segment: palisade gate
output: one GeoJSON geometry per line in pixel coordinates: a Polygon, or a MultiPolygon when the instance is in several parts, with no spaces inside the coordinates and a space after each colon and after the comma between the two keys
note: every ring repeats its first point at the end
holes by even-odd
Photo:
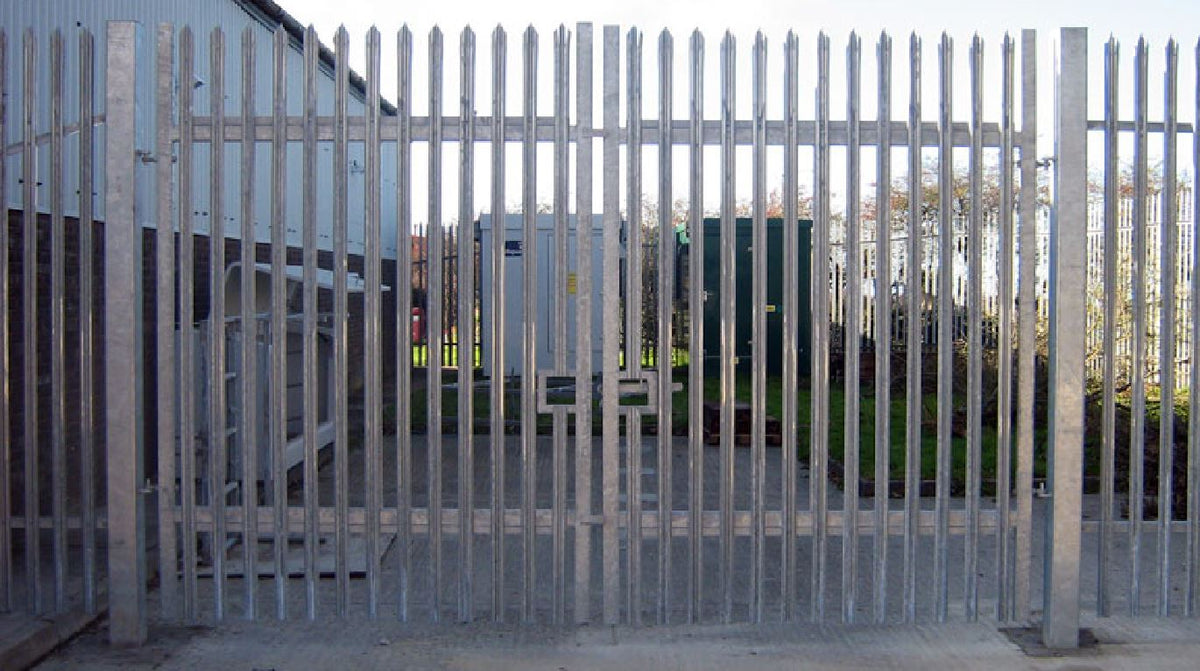
{"type": "MultiPolygon", "coordinates": [[[[1117,43],[1105,47],[1105,119],[1087,119],[1087,30],[1064,28],[1057,40],[1047,346],[1039,351],[1036,304],[1038,72],[1034,31],[995,44],[876,40],[874,78],[865,77],[862,39],[852,34],[840,59],[828,39],[711,43],[697,31],[680,45],[664,30],[645,51],[640,30],[559,28],[546,45],[532,28],[513,41],[498,27],[483,46],[469,28],[449,47],[442,33],[366,34],[364,79],[349,72],[350,37],[342,29],[324,55],[315,33],[277,29],[270,44],[173,27],[108,24],[103,115],[94,114],[91,35],[79,35],[80,82],[65,81],[63,35],[51,39],[49,96],[78,85],[78,119],[60,105],[47,128],[34,112],[43,57],[34,34],[0,36],[0,59],[18,59],[21,74],[0,84],[24,98],[0,116],[10,162],[20,165],[22,210],[3,231],[4,378],[1,581],[5,606],[39,612],[109,606],[114,641],[144,641],[148,611],[185,622],[246,618],[380,617],[568,623],[911,622],[982,618],[1040,622],[1048,646],[1076,646],[1081,613],[1194,613],[1200,576],[1199,428],[1189,421],[1185,443],[1164,452],[1146,443],[1146,384],[1133,374],[1130,444],[1117,445],[1117,362],[1107,337],[1102,383],[1097,493],[1084,495],[1087,133],[1102,133],[1111,234],[1104,248],[1104,292],[1120,291],[1115,241],[1119,134],[1135,134],[1135,333],[1145,333],[1147,282],[1158,282],[1165,306],[1174,306],[1175,245],[1161,243],[1160,278],[1145,277],[1148,137],[1163,139],[1163,232],[1173,236],[1180,142],[1196,134],[1177,115],[1177,46],[1167,46],[1163,118],[1149,120],[1146,46],[1135,52],[1135,119],[1117,119],[1117,43]],[[98,229],[87,197],[78,201],[77,266],[68,267],[64,137],[78,134],[78,192],[102,188],[106,219],[98,229]],[[984,306],[984,175],[994,174],[1000,196],[989,212],[995,299],[984,306]],[[780,201],[782,262],[768,263],[768,194],[780,201]],[[52,343],[42,354],[9,345],[31,342],[47,294],[52,343]],[[153,193],[155,229],[141,230],[134,213],[137,191],[153,193]],[[380,96],[385,53],[397,64],[395,106],[380,96]],[[751,314],[750,363],[738,358],[737,314],[751,314]],[[79,289],[81,331],[68,343],[64,306],[79,289]],[[955,270],[954,230],[956,217],[966,217],[966,268],[955,270]],[[68,392],[80,398],[78,447],[67,441],[68,392]],[[953,107],[956,65],[969,73],[969,108],[953,107]],[[750,263],[751,304],[735,302],[739,264],[750,263]],[[46,447],[39,440],[37,410],[47,396],[53,418],[46,447]],[[504,361],[508,325],[520,324],[521,358],[504,361]],[[704,250],[703,220],[717,211],[719,248],[704,250]],[[845,274],[831,275],[832,234],[845,244],[845,274]],[[935,164],[937,202],[930,208],[919,175],[935,164]],[[932,286],[920,274],[931,240],[940,272],[932,286]],[[35,258],[49,240],[52,278],[38,280],[35,258]],[[443,268],[451,228],[460,262],[451,278],[443,268]],[[737,75],[740,58],[750,62],[749,114],[737,75]],[[750,247],[736,245],[740,211],[749,211],[750,247]],[[504,217],[520,217],[520,235],[497,240],[504,217]],[[705,338],[705,302],[714,303],[717,339],[705,338]],[[421,286],[413,284],[414,249],[428,258],[421,286]],[[155,81],[137,81],[138,61],[155,59],[155,81]],[[333,95],[322,95],[316,81],[332,63],[333,95]],[[152,108],[153,151],[138,148],[146,123],[152,108]],[[459,91],[444,88],[443,67],[458,68],[459,91]],[[49,185],[37,183],[38,156],[52,165],[49,185]],[[489,238],[475,229],[481,211],[496,221],[489,238]],[[538,238],[539,208],[553,219],[549,237],[538,238]],[[767,375],[770,349],[782,351],[781,373],[767,375]],[[490,74],[490,97],[475,95],[480,70],[490,74]],[[51,385],[40,394],[35,381],[45,358],[51,385]],[[67,361],[82,361],[83,380],[66,379],[67,361]],[[656,360],[641,356],[643,337],[659,344],[656,360]],[[511,286],[520,288],[520,311],[506,309],[511,286]],[[956,174],[967,174],[966,195],[953,193],[956,174]],[[660,204],[650,219],[639,216],[644,200],[660,204]],[[539,183],[551,184],[548,208],[539,202],[539,183]],[[860,330],[866,306],[882,317],[860,330]],[[1143,468],[1152,448],[1158,477],[1143,468]],[[830,315],[835,290],[845,313],[830,315]],[[135,176],[150,163],[153,183],[135,176]]],[[[1178,319],[1162,307],[1161,376],[1172,375],[1178,319]]],[[[1173,412],[1162,411],[1160,444],[1176,444],[1173,412]]],[[[1135,338],[1133,371],[1144,368],[1145,338],[1135,338]]],[[[1162,381],[1162,407],[1172,408],[1173,380],[1162,381]]]]}

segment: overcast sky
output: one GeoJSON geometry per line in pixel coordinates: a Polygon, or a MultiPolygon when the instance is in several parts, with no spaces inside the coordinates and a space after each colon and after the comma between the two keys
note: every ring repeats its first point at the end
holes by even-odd
{"type": "Polygon", "coordinates": [[[978,30],[985,38],[998,37],[1003,31],[1030,28],[1048,30],[1064,26],[1086,26],[1103,35],[1113,32],[1120,38],[1134,38],[1141,33],[1157,43],[1176,30],[1187,27],[1193,34],[1179,36],[1191,45],[1200,26],[1200,3],[1189,0],[1098,0],[1076,1],[1042,0],[1006,0],[1002,2],[973,2],[969,0],[674,0],[601,0],[589,3],[554,0],[455,0],[447,2],[396,2],[392,0],[359,0],[336,2],[325,0],[283,0],[281,4],[303,22],[315,24],[324,34],[343,22],[355,35],[373,24],[390,33],[406,22],[420,34],[437,23],[450,32],[470,23],[476,30],[488,30],[501,23],[512,32],[531,23],[540,29],[583,21],[635,25],[651,33],[666,27],[681,34],[696,27],[708,32],[729,29],[747,39],[758,28],[777,38],[792,28],[804,33],[824,28],[836,36],[854,29],[871,36],[884,28],[898,36],[914,30],[930,35],[946,29],[963,39],[978,30]]]}
{"type": "MultiPolygon", "coordinates": [[[[862,35],[862,117],[871,120],[876,114],[877,75],[875,42],[883,29],[893,37],[893,119],[906,119],[908,95],[908,39],[914,30],[923,38],[925,120],[937,120],[938,82],[938,42],[943,29],[954,39],[954,117],[967,122],[970,114],[970,82],[967,55],[974,34],[984,39],[984,102],[987,121],[1000,120],[1000,43],[1006,31],[1019,40],[1021,28],[1038,29],[1039,154],[1052,153],[1053,50],[1060,26],[1084,26],[1090,28],[1090,117],[1101,117],[1102,45],[1111,33],[1121,41],[1122,89],[1132,84],[1132,54],[1139,35],[1150,41],[1150,115],[1161,120],[1163,51],[1169,36],[1180,39],[1180,120],[1190,122],[1194,118],[1196,39],[1200,32],[1200,0],[1090,0],[1084,3],[1049,0],[1006,0],[1000,3],[959,0],[602,0],[588,4],[556,0],[453,0],[446,2],[397,2],[393,0],[279,0],[301,23],[314,25],[325,43],[331,45],[334,31],[343,24],[351,34],[351,66],[363,73],[363,36],[372,24],[383,32],[382,92],[394,101],[396,86],[395,33],[405,23],[414,33],[414,113],[427,114],[428,31],[437,24],[445,32],[444,79],[445,114],[457,115],[459,31],[469,25],[477,34],[476,111],[490,113],[491,31],[500,24],[508,31],[508,115],[521,114],[521,32],[530,24],[540,32],[538,114],[552,115],[553,31],[561,22],[572,32],[580,20],[595,25],[595,119],[600,123],[600,27],[612,23],[622,26],[622,120],[624,124],[624,31],[633,26],[644,31],[643,117],[657,117],[657,38],[664,27],[674,35],[674,117],[685,119],[688,99],[687,48],[690,31],[700,29],[706,38],[706,118],[719,117],[719,47],[722,34],[729,29],[737,39],[737,116],[750,118],[751,48],[756,30],[762,30],[768,39],[768,117],[780,118],[782,107],[782,46],[788,29],[800,36],[799,92],[802,118],[811,118],[815,71],[815,37],[823,29],[831,38],[831,106],[834,119],[846,118],[846,45],[851,29],[862,35]]],[[[448,206],[456,201],[455,149],[447,147],[443,193],[448,206]]],[[[483,144],[477,157],[476,203],[486,202],[489,157],[483,144]]],[[[549,145],[539,155],[539,200],[547,200],[551,194],[549,145]]],[[[738,156],[738,198],[749,197],[748,148],[738,156]]],[[[705,204],[716,203],[716,154],[711,155],[705,204]]],[[[645,149],[647,193],[655,183],[653,147],[645,149]]],[[[864,190],[872,181],[874,159],[870,149],[864,151],[864,190]]],[[[511,187],[516,187],[519,150],[509,149],[511,187]]],[[[686,175],[686,149],[675,151],[676,174],[686,175]]],[[[802,181],[811,181],[811,160],[801,155],[802,181]]],[[[1122,117],[1132,117],[1132,95],[1122,96],[1122,117]]],[[[844,160],[835,150],[833,175],[845,175],[844,160]]],[[[777,183],[781,159],[771,156],[768,171],[777,183]]],[[[416,164],[414,191],[424,190],[425,174],[416,164]]],[[[896,154],[897,174],[903,169],[903,155],[896,154]]],[[[510,203],[520,191],[510,188],[510,203]]],[[[834,184],[835,195],[845,190],[834,184]]]]}

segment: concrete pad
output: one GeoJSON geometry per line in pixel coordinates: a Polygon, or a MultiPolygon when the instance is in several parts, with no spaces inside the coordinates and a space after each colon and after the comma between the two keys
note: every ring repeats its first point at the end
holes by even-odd
{"type": "Polygon", "coordinates": [[[1077,655],[1030,657],[1005,637],[995,622],[875,626],[810,625],[671,626],[638,629],[600,627],[596,628],[500,627],[486,623],[466,625],[356,621],[228,623],[217,628],[155,626],[148,645],[140,650],[110,649],[103,625],[92,629],[37,667],[50,670],[105,669],[132,671],[144,669],[337,669],[341,671],[384,668],[485,670],[524,669],[557,671],[595,669],[985,669],[992,671],[1011,669],[1195,669],[1200,658],[1200,621],[1149,618],[1089,621],[1098,645],[1077,655]]]}
{"type": "Polygon", "coordinates": [[[20,613],[8,613],[0,615],[0,669],[7,671],[18,671],[29,667],[72,638],[103,615],[103,605],[94,613],[87,613],[80,607],[55,616],[35,617],[20,613]]]}

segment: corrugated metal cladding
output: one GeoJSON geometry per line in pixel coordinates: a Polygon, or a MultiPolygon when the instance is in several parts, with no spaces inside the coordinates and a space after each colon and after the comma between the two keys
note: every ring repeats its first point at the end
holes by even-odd
{"type": "MultiPolygon", "coordinates": [[[[7,37],[8,53],[5,86],[7,117],[4,145],[22,142],[24,98],[24,40],[27,29],[36,42],[38,60],[35,91],[37,133],[48,132],[51,117],[50,46],[54,30],[64,31],[63,119],[67,125],[76,124],[79,114],[79,30],[86,27],[95,37],[95,110],[103,114],[106,22],[113,20],[133,20],[141,23],[141,54],[138,63],[138,146],[152,155],[155,126],[155,39],[159,23],[172,23],[177,30],[190,25],[195,34],[195,63],[194,102],[197,114],[209,114],[210,31],[219,25],[225,33],[225,107],[227,115],[241,114],[241,38],[246,25],[255,27],[256,69],[255,101],[258,115],[270,115],[273,24],[244,3],[233,0],[198,1],[194,0],[3,0],[0,4],[0,25],[7,37]]],[[[320,247],[332,248],[332,143],[320,143],[318,213],[320,247]]],[[[240,236],[240,147],[231,142],[225,149],[224,191],[227,235],[240,236]]],[[[209,230],[209,153],[207,143],[196,144],[192,211],[198,233],[209,230]]],[[[382,176],[383,247],[385,256],[394,257],[395,241],[394,152],[383,151],[382,176]]],[[[70,217],[78,212],[78,136],[66,137],[64,163],[66,212],[70,217]]],[[[139,164],[137,217],[146,227],[155,227],[153,163],[139,164]]],[[[288,58],[289,114],[302,114],[303,58],[296,43],[288,58]]],[[[101,126],[95,134],[95,191],[92,195],[97,218],[103,219],[104,134],[101,126]]],[[[21,210],[21,155],[7,153],[7,198],[9,207],[21,210]]],[[[348,197],[350,224],[350,253],[363,253],[363,198],[348,197]]],[[[349,187],[352,195],[365,193],[362,144],[350,143],[349,187]]],[[[39,210],[49,211],[49,149],[44,143],[38,152],[39,210]]],[[[299,171],[302,147],[293,142],[289,152],[288,202],[301,203],[299,171]]],[[[270,145],[260,142],[253,180],[263,194],[270,189],[270,145]]],[[[334,83],[327,70],[318,80],[319,114],[332,114],[334,83]]],[[[270,199],[256,198],[255,217],[259,241],[269,240],[270,199]]],[[[286,212],[290,244],[301,245],[299,206],[286,212]]],[[[348,107],[350,115],[362,115],[362,102],[353,96],[348,107]]],[[[351,36],[351,50],[362,50],[361,36],[351,36]]],[[[331,35],[321,37],[331,43],[331,35]]]]}

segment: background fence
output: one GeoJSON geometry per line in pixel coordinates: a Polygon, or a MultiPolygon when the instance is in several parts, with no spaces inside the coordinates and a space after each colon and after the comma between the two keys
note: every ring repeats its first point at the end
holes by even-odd
{"type": "MultiPolygon", "coordinates": [[[[1087,371],[1093,381],[1099,381],[1103,366],[1103,314],[1106,301],[1115,301],[1120,318],[1115,335],[1115,353],[1124,368],[1128,366],[1133,350],[1131,283],[1134,197],[1122,196],[1117,206],[1117,262],[1120,293],[1106,298],[1102,287],[1105,270],[1103,198],[1094,190],[1088,208],[1088,286],[1087,371]]],[[[1193,258],[1193,200],[1191,186],[1181,183],[1177,197],[1177,265],[1175,300],[1176,352],[1173,378],[1177,389],[1188,389],[1191,364],[1191,283],[1193,258]]],[[[652,220],[645,220],[641,255],[643,283],[641,352],[644,365],[654,366],[661,349],[657,341],[657,313],[658,235],[652,220]]],[[[994,212],[984,217],[982,248],[984,274],[982,291],[983,339],[988,348],[998,346],[999,300],[999,230],[994,212]]],[[[877,276],[875,221],[864,220],[860,242],[862,278],[859,343],[864,350],[874,350],[879,304],[875,299],[882,285],[877,276]]],[[[937,337],[939,270],[936,218],[923,224],[920,281],[922,291],[921,330],[923,347],[936,348],[937,337]]],[[[460,328],[457,322],[458,227],[444,229],[445,240],[443,309],[447,317],[443,342],[443,365],[456,367],[460,328]]],[[[844,222],[834,222],[830,242],[832,352],[844,351],[847,277],[844,222]]],[[[907,285],[907,236],[900,225],[891,237],[891,277],[884,290],[891,296],[891,348],[904,351],[904,321],[909,317],[904,297],[907,285]]],[[[960,217],[954,223],[953,337],[957,342],[967,338],[968,220],[960,217]]],[[[679,245],[674,269],[679,293],[672,305],[674,343],[670,347],[672,365],[686,365],[691,359],[687,351],[690,304],[687,299],[688,245],[679,245]]],[[[1147,283],[1147,343],[1145,379],[1153,385],[1159,382],[1161,283],[1147,283]]],[[[1043,206],[1038,226],[1037,311],[1042,331],[1048,319],[1048,207],[1043,206]]],[[[428,261],[427,226],[418,223],[412,242],[415,305],[426,311],[428,261]]],[[[1153,279],[1159,273],[1162,194],[1149,198],[1146,217],[1147,273],[1153,279]]],[[[478,307],[484,291],[480,285],[475,292],[475,321],[472,328],[476,367],[480,364],[483,325],[478,307]]],[[[427,366],[427,336],[418,325],[414,331],[414,366],[427,366]]],[[[476,243],[475,277],[479,277],[479,249],[476,243]]]]}

